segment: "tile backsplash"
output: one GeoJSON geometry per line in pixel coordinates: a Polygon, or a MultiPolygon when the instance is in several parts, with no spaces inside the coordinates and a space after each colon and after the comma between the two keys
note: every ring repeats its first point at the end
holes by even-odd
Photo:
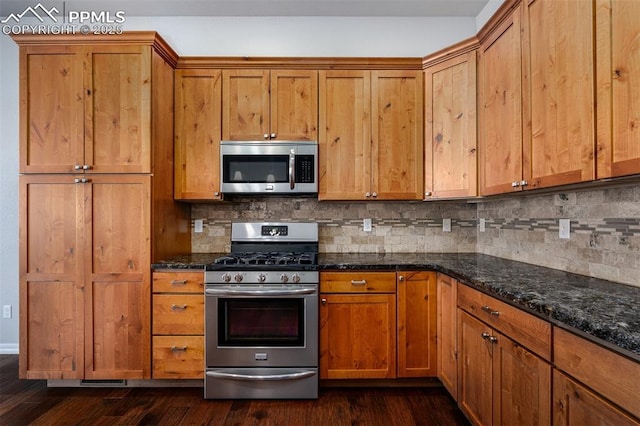
{"type": "Polygon", "coordinates": [[[231,223],[235,221],[310,221],[319,223],[320,252],[378,253],[393,252],[474,252],[476,244],[476,205],[463,202],[424,203],[418,202],[319,202],[313,198],[270,197],[266,198],[241,197],[231,203],[209,204],[196,204],[192,206],[192,220],[203,219],[203,233],[192,233],[192,252],[223,252],[229,250],[231,223]],[[442,232],[443,218],[451,218],[451,232],[442,232]],[[372,219],[372,230],[368,232],[363,231],[363,221],[366,217],[372,219]]]}
{"type": "Polygon", "coordinates": [[[383,253],[400,252],[478,252],[633,285],[640,286],[640,184],[630,184],[618,187],[539,194],[532,193],[486,198],[476,203],[460,201],[411,202],[318,202],[315,198],[297,197],[241,197],[229,202],[213,204],[193,204],[191,220],[203,220],[203,233],[192,233],[192,251],[196,253],[229,251],[231,223],[237,221],[311,221],[319,223],[321,252],[383,253]],[[558,220],[562,218],[570,219],[570,239],[559,239],[558,220]],[[372,219],[372,232],[363,231],[364,218],[372,219]],[[443,232],[443,219],[451,219],[451,232],[443,232]],[[478,232],[478,218],[484,219],[485,232],[478,232]]]}
{"type": "Polygon", "coordinates": [[[640,185],[635,184],[612,188],[565,192],[538,195],[532,194],[485,201],[478,204],[477,217],[485,219],[485,232],[477,233],[477,251],[483,253],[609,280],[640,286],[640,185]],[[570,219],[570,239],[560,239],[558,222],[560,218],[570,219]]]}

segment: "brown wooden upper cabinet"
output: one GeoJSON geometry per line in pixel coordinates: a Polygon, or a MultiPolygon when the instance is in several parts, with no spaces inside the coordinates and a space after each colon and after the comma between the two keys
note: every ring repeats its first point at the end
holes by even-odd
{"type": "Polygon", "coordinates": [[[578,8],[570,2],[547,0],[526,0],[523,7],[522,31],[523,61],[523,187],[529,189],[589,181],[595,179],[595,125],[594,64],[595,60],[593,2],[586,2],[578,8]]]}
{"type": "Polygon", "coordinates": [[[181,200],[220,200],[220,147],[222,120],[222,71],[214,69],[180,69],[175,72],[175,155],[174,198],[181,200]]]}
{"type": "Polygon", "coordinates": [[[423,177],[423,79],[420,71],[412,70],[374,71],[362,70],[321,70],[320,75],[320,119],[321,125],[319,140],[319,200],[411,200],[422,199],[423,177]]]}
{"type": "Polygon", "coordinates": [[[318,76],[316,70],[243,70],[223,70],[223,83],[222,140],[282,140],[313,141],[317,140],[318,116],[318,76]]]}
{"type": "Polygon", "coordinates": [[[640,3],[626,0],[601,0],[586,3],[578,10],[571,3],[548,0],[525,0],[521,2],[507,1],[496,24],[478,34],[481,41],[479,68],[479,172],[480,194],[485,195],[556,186],[640,173],[640,84],[640,41],[640,3]]]}
{"type": "Polygon", "coordinates": [[[472,50],[443,61],[439,61],[433,65],[428,64],[424,72],[425,84],[425,161],[424,165],[425,171],[424,198],[429,199],[448,197],[471,197],[477,195],[477,147],[476,80],[476,50],[472,50]]]}
{"type": "Polygon", "coordinates": [[[20,94],[21,102],[20,147],[20,173],[76,173],[80,172],[111,173],[117,172],[140,173],[151,173],[151,130],[150,126],[151,102],[152,47],[148,46],[80,45],[59,45],[26,46],[20,50],[20,94]]]}
{"type": "Polygon", "coordinates": [[[597,179],[640,173],[640,2],[631,0],[597,0],[595,15],[596,21],[596,47],[597,65],[596,69],[597,129],[597,179]]]}
{"type": "Polygon", "coordinates": [[[480,195],[487,195],[507,192],[521,188],[522,174],[522,104],[521,73],[522,66],[520,21],[521,17],[521,5],[514,10],[485,37],[481,38],[479,65],[479,85],[478,90],[479,102],[479,177],[480,195]]]}

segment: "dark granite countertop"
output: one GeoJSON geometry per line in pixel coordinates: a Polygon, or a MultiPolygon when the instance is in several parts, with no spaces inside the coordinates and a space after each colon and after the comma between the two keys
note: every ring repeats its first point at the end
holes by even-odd
{"type": "MultiPolygon", "coordinates": [[[[578,331],[583,335],[640,361],[640,317],[638,309],[640,305],[640,287],[636,287],[486,255],[470,253],[434,253],[356,254],[326,253],[319,255],[318,270],[395,270],[408,269],[433,270],[445,273],[464,283],[544,318],[559,326],[578,331]]],[[[152,265],[154,269],[204,269],[220,253],[186,255],[152,265]]]]}

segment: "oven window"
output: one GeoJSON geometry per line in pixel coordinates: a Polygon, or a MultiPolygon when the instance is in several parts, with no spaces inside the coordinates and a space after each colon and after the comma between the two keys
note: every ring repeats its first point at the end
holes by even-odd
{"type": "Polygon", "coordinates": [[[223,155],[223,175],[225,183],[277,183],[288,182],[289,155],[280,155],[223,155]]]}
{"type": "Polygon", "coordinates": [[[285,347],[304,346],[304,298],[269,298],[231,299],[219,298],[218,303],[218,334],[219,346],[240,346],[244,347],[257,346],[272,346],[285,347]]]}

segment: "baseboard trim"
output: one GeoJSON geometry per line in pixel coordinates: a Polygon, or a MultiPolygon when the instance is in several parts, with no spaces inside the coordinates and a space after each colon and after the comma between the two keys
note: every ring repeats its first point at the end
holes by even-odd
{"type": "Polygon", "coordinates": [[[19,345],[16,343],[11,343],[7,344],[0,344],[0,354],[19,354],[19,345]]]}

